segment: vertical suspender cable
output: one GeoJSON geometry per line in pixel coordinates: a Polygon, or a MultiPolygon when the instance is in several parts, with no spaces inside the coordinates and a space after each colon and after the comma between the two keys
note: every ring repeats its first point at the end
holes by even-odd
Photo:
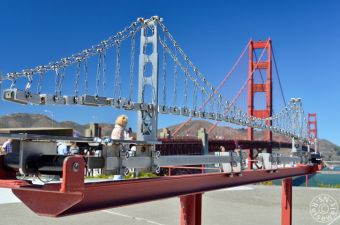
{"type": "Polygon", "coordinates": [[[276,74],[277,76],[280,89],[282,98],[284,102],[285,106],[287,105],[283,90],[282,84],[281,81],[278,70],[276,59],[274,53],[273,46],[272,48],[272,52],[274,63],[276,74]]]}

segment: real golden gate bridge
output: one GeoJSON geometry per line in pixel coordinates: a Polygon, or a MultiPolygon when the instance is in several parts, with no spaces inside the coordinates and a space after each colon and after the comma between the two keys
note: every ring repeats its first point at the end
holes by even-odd
{"type": "MultiPolygon", "coordinates": [[[[320,169],[320,156],[317,151],[316,114],[309,114],[307,123],[305,119],[301,98],[293,98],[279,113],[273,114],[272,73],[272,59],[273,53],[271,40],[261,41],[250,40],[233,67],[216,88],[207,79],[192,62],[170,33],[160,17],[155,16],[148,19],[140,18],[121,31],[98,44],[66,58],[19,72],[8,73],[1,81],[10,81],[10,87],[4,90],[4,100],[22,104],[43,105],[72,105],[109,107],[137,112],[138,125],[137,132],[137,140],[120,140],[25,134],[1,134],[2,137],[9,137],[18,141],[20,146],[15,153],[0,156],[0,187],[13,188],[13,193],[35,212],[41,215],[60,216],[178,196],[181,196],[181,224],[201,224],[202,193],[207,191],[283,178],[282,213],[282,224],[292,224],[292,177],[314,173],[320,169]],[[131,169],[158,172],[165,167],[184,167],[188,165],[209,165],[218,163],[224,166],[221,172],[141,179],[89,183],[85,182],[83,172],[85,168],[102,168],[106,174],[127,174],[131,169]],[[213,120],[215,124],[206,132],[201,132],[199,140],[157,139],[158,114],[189,117],[173,134],[175,135],[193,118],[213,120]],[[56,141],[72,141],[99,144],[103,149],[103,156],[95,157],[71,156],[55,156],[56,141]],[[220,93],[221,89],[247,51],[249,51],[249,69],[248,76],[234,98],[230,102],[220,93]],[[208,138],[212,130],[222,122],[248,127],[248,140],[213,140],[208,138]],[[41,174],[61,174],[63,179],[61,183],[49,183],[40,186],[34,185],[29,180],[20,180],[16,178],[16,171],[26,175],[41,174]],[[246,112],[235,106],[237,99],[248,86],[248,108],[246,112]],[[254,95],[260,91],[266,94],[266,108],[260,110],[254,108],[254,95]],[[272,140],[272,132],[292,139],[292,143],[283,143],[272,140]],[[292,148],[292,156],[285,156],[272,152],[276,148],[292,148]],[[266,131],[266,140],[254,140],[254,129],[266,131]],[[44,78],[49,75],[55,77],[54,90],[52,94],[44,78]],[[254,81],[254,72],[265,71],[266,79],[259,83],[254,81]],[[138,69],[135,68],[137,51],[136,36],[140,32],[138,69]],[[125,147],[129,144],[135,145],[137,150],[133,154],[125,147]],[[123,61],[124,48],[130,53],[127,60],[123,61]],[[220,152],[221,148],[227,152],[212,156],[209,152],[220,152]],[[73,77],[74,87],[64,85],[67,78],[69,84],[73,77]],[[259,58],[255,55],[255,50],[262,50],[259,58]],[[259,153],[255,158],[253,150],[256,149],[259,153]],[[259,164],[261,169],[252,167],[259,164]],[[115,62],[114,66],[110,67],[110,62],[115,62]],[[92,80],[90,74],[95,74],[92,80]]],[[[284,99],[280,83],[281,93],[284,99]]]]}

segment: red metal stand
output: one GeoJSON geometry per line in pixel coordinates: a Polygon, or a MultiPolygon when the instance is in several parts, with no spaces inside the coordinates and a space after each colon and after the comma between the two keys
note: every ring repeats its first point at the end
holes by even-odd
{"type": "Polygon", "coordinates": [[[292,225],[292,178],[287,178],[282,180],[282,212],[281,225],[292,225]]]}
{"type": "MultiPolygon", "coordinates": [[[[73,156],[69,156],[73,158],[65,161],[67,170],[63,171],[63,184],[57,183],[46,184],[42,186],[32,185],[27,185],[20,187],[14,186],[12,190],[15,195],[25,204],[35,212],[41,215],[52,216],[63,216],[120,206],[145,202],[180,196],[195,195],[203,192],[255,183],[272,180],[304,175],[316,172],[319,166],[311,166],[303,165],[292,168],[280,168],[274,172],[263,170],[243,171],[241,176],[236,174],[232,177],[224,173],[193,174],[187,175],[164,177],[149,179],[137,179],[118,181],[113,181],[90,183],[81,183],[80,181],[84,167],[82,158],[73,156]],[[75,166],[75,162],[79,164],[79,169],[75,166]],[[77,178],[73,177],[78,174],[77,178]]],[[[201,221],[198,219],[201,202],[200,204],[199,196],[195,198],[195,221],[201,221]]],[[[190,208],[190,204],[185,208],[184,213],[190,208]]]]}
{"type": "MultiPolygon", "coordinates": [[[[248,87],[248,115],[254,116],[260,118],[266,118],[272,116],[272,74],[271,51],[271,40],[269,39],[266,41],[258,41],[256,42],[252,40],[250,41],[249,50],[249,58],[250,56],[249,64],[248,87]],[[255,94],[263,91],[266,95],[266,108],[261,110],[255,109],[254,102],[254,98],[255,94]],[[265,71],[266,77],[265,83],[254,83],[254,77],[255,71],[265,71]],[[254,54],[256,49],[263,49],[263,51],[266,51],[267,55],[266,59],[259,58],[254,60],[254,54]]],[[[252,165],[253,155],[252,149],[249,149],[248,156],[248,169],[253,169],[252,165]]],[[[248,140],[254,140],[254,135],[253,128],[249,126],[248,131],[248,140]]],[[[266,140],[271,142],[272,138],[272,134],[269,130],[266,133],[266,140]]],[[[266,125],[271,126],[271,120],[268,120],[266,125]]]]}
{"type": "Polygon", "coordinates": [[[181,209],[180,216],[180,224],[183,225],[201,225],[202,223],[201,214],[202,216],[202,195],[203,194],[200,193],[196,194],[188,195],[184,196],[180,196],[181,209]]]}
{"type": "Polygon", "coordinates": [[[0,153],[0,187],[3,188],[18,188],[23,186],[30,185],[30,183],[24,180],[20,180],[16,179],[16,172],[13,170],[8,170],[5,165],[4,163],[5,159],[5,155],[1,155],[0,153]]]}

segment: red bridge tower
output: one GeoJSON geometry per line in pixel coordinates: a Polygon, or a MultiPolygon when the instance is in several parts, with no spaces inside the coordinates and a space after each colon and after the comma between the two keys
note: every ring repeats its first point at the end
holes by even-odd
{"type": "MultiPolygon", "coordinates": [[[[308,138],[310,139],[311,143],[312,144],[317,145],[316,141],[317,139],[317,120],[316,113],[309,113],[308,116],[308,138]]],[[[317,150],[317,146],[315,146],[316,151],[317,150]]]]}
{"type": "MultiPolygon", "coordinates": [[[[248,87],[248,114],[260,118],[266,118],[272,116],[272,70],[271,51],[272,53],[271,40],[269,39],[265,41],[255,41],[251,40],[249,47],[249,64],[248,87]],[[266,105],[265,109],[255,109],[254,98],[256,93],[264,91],[266,99],[266,105]],[[261,83],[254,83],[254,75],[256,71],[260,71],[264,73],[266,79],[261,83]],[[258,60],[254,52],[258,49],[262,49],[262,53],[258,60]]],[[[252,169],[253,149],[249,149],[248,160],[248,169],[252,169]]],[[[254,132],[253,128],[249,127],[248,130],[248,140],[254,140],[254,132]]],[[[272,132],[266,130],[266,140],[271,142],[272,138],[272,132]]],[[[272,122],[268,119],[267,125],[271,126],[272,122]]],[[[271,151],[271,149],[268,150],[271,151]]]]}

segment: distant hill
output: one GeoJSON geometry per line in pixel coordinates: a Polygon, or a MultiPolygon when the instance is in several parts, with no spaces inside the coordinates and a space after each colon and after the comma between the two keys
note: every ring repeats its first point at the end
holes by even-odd
{"type": "MultiPolygon", "coordinates": [[[[247,128],[232,128],[228,126],[216,126],[216,128],[212,130],[212,131],[209,138],[216,139],[247,139],[247,128]]],[[[178,134],[178,136],[197,136],[197,132],[200,128],[204,128],[208,130],[215,124],[205,120],[193,120],[188,123],[184,128],[182,128],[178,134]]],[[[255,139],[260,140],[265,140],[265,138],[266,132],[262,131],[255,131],[254,133],[255,139]]],[[[277,141],[289,141],[289,138],[282,136],[274,134],[273,139],[277,141]]],[[[174,125],[167,128],[173,133],[179,126],[180,125],[174,125]]]]}
{"type": "MultiPolygon", "coordinates": [[[[31,114],[20,113],[16,114],[12,114],[0,117],[0,128],[4,128],[45,127],[55,127],[72,128],[84,136],[85,133],[85,129],[89,127],[89,124],[81,124],[71,121],[67,121],[57,122],[45,115],[39,114],[31,114]]],[[[239,128],[237,129],[225,126],[217,126],[210,135],[210,138],[219,139],[247,139],[247,129],[243,128],[239,128]]],[[[193,120],[186,125],[179,133],[179,136],[188,137],[196,137],[199,129],[204,128],[208,130],[214,123],[204,120],[193,120]]],[[[340,160],[340,147],[325,139],[321,139],[319,142],[319,149],[326,160],[340,160]]],[[[99,125],[102,129],[102,136],[110,136],[114,124],[100,123],[99,125]]],[[[265,132],[261,131],[256,131],[254,135],[257,140],[265,140],[265,132]]],[[[273,135],[273,139],[279,141],[291,141],[286,136],[273,135]]],[[[180,124],[167,127],[173,133],[180,124]]],[[[162,129],[159,129],[158,133],[160,133],[162,129]]]]}
{"type": "MultiPolygon", "coordinates": [[[[84,136],[85,133],[85,129],[89,127],[89,124],[84,124],[82,125],[72,121],[66,121],[58,122],[45,115],[39,114],[34,114],[19,113],[15,114],[11,114],[4,116],[0,117],[0,128],[15,128],[38,127],[50,127],[67,128],[71,128],[77,131],[84,136]]],[[[99,124],[102,128],[103,135],[106,136],[110,135],[113,128],[113,124],[107,124],[99,124]]]]}

